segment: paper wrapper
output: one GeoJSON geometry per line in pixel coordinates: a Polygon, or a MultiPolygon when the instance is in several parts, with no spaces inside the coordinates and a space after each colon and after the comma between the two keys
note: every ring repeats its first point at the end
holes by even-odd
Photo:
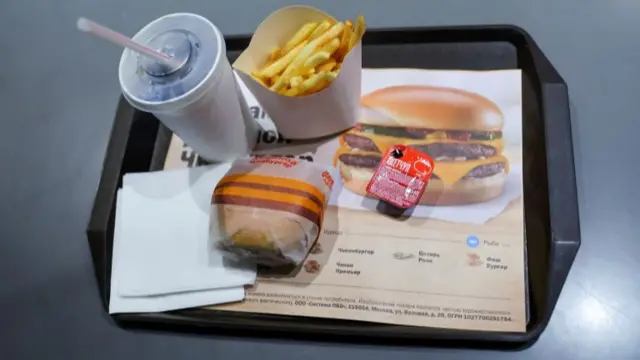
{"type": "Polygon", "coordinates": [[[233,65],[242,80],[269,115],[282,135],[290,139],[308,139],[334,134],[354,126],[358,118],[361,89],[362,56],[361,41],[357,43],[344,59],[341,70],[336,78],[326,89],[310,95],[298,97],[281,95],[268,89],[251,77],[251,71],[262,67],[267,61],[271,49],[284,43],[304,24],[311,21],[318,22],[328,19],[336,23],[338,21],[326,13],[312,7],[302,6],[290,6],[275,11],[260,24],[253,36],[248,48],[240,55],[233,65]]]}
{"type": "Polygon", "coordinates": [[[216,186],[213,195],[210,214],[211,220],[210,237],[217,246],[227,251],[232,259],[241,260],[252,260],[259,264],[268,266],[291,265],[300,265],[320,233],[325,210],[337,175],[335,169],[314,163],[287,157],[269,156],[255,156],[236,160],[229,171],[216,186]]]}

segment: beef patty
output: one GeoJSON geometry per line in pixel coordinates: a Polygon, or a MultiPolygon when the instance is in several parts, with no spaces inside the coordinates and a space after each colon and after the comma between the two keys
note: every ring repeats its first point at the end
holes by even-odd
{"type": "Polygon", "coordinates": [[[492,146],[482,144],[466,143],[432,143],[434,144],[422,145],[408,145],[419,151],[426,153],[436,160],[455,160],[456,158],[460,160],[472,160],[491,157],[497,155],[498,151],[492,146]]]}
{"type": "Polygon", "coordinates": [[[492,176],[501,173],[505,171],[505,162],[497,162],[499,163],[494,163],[477,166],[464,176],[463,179],[478,179],[492,176]]]}
{"type": "Polygon", "coordinates": [[[376,152],[380,153],[381,151],[374,142],[370,139],[362,136],[351,134],[344,134],[344,140],[349,147],[353,149],[359,149],[359,150],[376,152]]]}
{"type": "Polygon", "coordinates": [[[347,154],[343,154],[339,156],[339,160],[346,165],[351,166],[365,168],[376,169],[380,161],[382,156],[374,155],[369,155],[347,154]]]}
{"type": "MultiPolygon", "coordinates": [[[[445,160],[450,161],[457,160],[473,160],[481,158],[486,158],[494,156],[498,154],[497,149],[489,145],[470,143],[435,143],[424,145],[409,145],[417,150],[428,154],[436,160],[445,160]]],[[[353,134],[344,134],[344,140],[349,147],[353,149],[381,153],[381,151],[375,143],[371,139],[361,136],[353,134]]]]}
{"type": "MultiPolygon", "coordinates": [[[[381,159],[381,156],[373,155],[343,154],[339,156],[339,160],[346,165],[362,168],[373,169],[377,168],[381,159]]],[[[505,168],[505,162],[497,162],[495,163],[480,165],[469,171],[461,180],[474,179],[479,179],[489,177],[504,172],[505,168]]],[[[433,179],[440,179],[435,173],[432,176],[433,179]]]]}

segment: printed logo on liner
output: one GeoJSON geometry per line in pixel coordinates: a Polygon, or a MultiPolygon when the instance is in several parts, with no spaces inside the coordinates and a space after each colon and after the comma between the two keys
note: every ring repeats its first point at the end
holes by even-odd
{"type": "Polygon", "coordinates": [[[416,172],[422,176],[426,176],[431,174],[433,170],[433,166],[432,165],[428,160],[424,159],[417,159],[413,164],[413,166],[416,172]]]}
{"type": "Polygon", "coordinates": [[[334,184],[334,181],[330,173],[328,173],[330,172],[325,170],[322,174],[322,177],[324,182],[330,190],[331,190],[334,184]]]}
{"type": "Polygon", "coordinates": [[[261,155],[257,157],[252,157],[249,163],[256,164],[264,164],[281,165],[287,168],[290,168],[298,164],[298,161],[290,158],[273,156],[274,157],[266,156],[262,157],[261,155]]]}
{"type": "Polygon", "coordinates": [[[479,245],[480,241],[478,237],[474,235],[471,235],[467,237],[466,242],[469,247],[474,248],[475,248],[479,245]]]}

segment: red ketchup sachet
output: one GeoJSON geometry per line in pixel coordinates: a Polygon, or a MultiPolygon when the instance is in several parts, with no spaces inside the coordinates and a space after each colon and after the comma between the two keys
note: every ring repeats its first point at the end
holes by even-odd
{"type": "Polygon", "coordinates": [[[425,190],[432,175],[435,165],[433,159],[428,155],[418,151],[410,147],[402,145],[396,145],[389,148],[389,149],[383,157],[376,171],[367,186],[366,191],[372,195],[383,201],[401,209],[407,209],[416,205],[419,201],[425,190]]]}

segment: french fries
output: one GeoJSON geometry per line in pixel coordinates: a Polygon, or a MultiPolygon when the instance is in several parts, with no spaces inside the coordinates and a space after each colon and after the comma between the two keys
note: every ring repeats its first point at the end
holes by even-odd
{"type": "Polygon", "coordinates": [[[266,63],[250,73],[259,83],[273,91],[286,96],[302,96],[312,94],[326,88],[337,76],[341,68],[342,62],[351,49],[358,43],[364,34],[366,26],[363,15],[359,15],[354,23],[350,20],[334,23],[328,20],[317,22],[308,22],[304,24],[285,42],[274,47],[266,57],[266,63]]]}
{"type": "Polygon", "coordinates": [[[323,34],[326,30],[328,30],[331,25],[331,24],[328,20],[324,20],[322,23],[318,24],[316,29],[314,30],[310,36],[310,40],[312,40],[318,37],[323,34]]]}
{"type": "Polygon", "coordinates": [[[352,29],[353,31],[353,23],[349,20],[348,19],[345,23],[345,30],[342,35],[340,42],[338,56],[342,59],[344,58],[350,49],[350,41],[353,34],[352,29]]]}
{"type": "Polygon", "coordinates": [[[334,38],[329,42],[324,45],[318,52],[322,52],[326,53],[330,56],[334,54],[336,52],[340,45],[340,39],[336,37],[337,38],[334,38]]]}
{"type": "Polygon", "coordinates": [[[306,41],[303,41],[290,51],[284,56],[270,64],[270,65],[259,73],[259,76],[263,78],[270,78],[274,77],[278,75],[287,68],[294,59],[296,59],[299,54],[304,48],[306,44],[306,41]]]}
{"type": "Polygon", "coordinates": [[[325,87],[334,79],[335,79],[336,75],[330,72],[321,72],[310,77],[306,80],[301,83],[298,88],[302,93],[308,93],[317,91],[325,87]]]}
{"type": "Polygon", "coordinates": [[[283,90],[287,91],[286,90],[285,84],[286,85],[284,77],[279,77],[275,82],[270,88],[272,91],[279,92],[282,90],[283,90]]]}
{"type": "Polygon", "coordinates": [[[273,62],[279,58],[282,50],[278,47],[276,47],[272,49],[269,56],[269,61],[272,62],[273,62]]]}
{"type": "Polygon", "coordinates": [[[300,85],[304,80],[302,76],[297,76],[292,78],[291,77],[290,84],[291,88],[296,88],[300,86],[300,85]]]}
{"type": "Polygon", "coordinates": [[[303,66],[303,73],[307,73],[312,69],[313,69],[322,64],[323,64],[328,61],[331,56],[332,55],[328,52],[321,51],[313,55],[307,59],[303,66]]]}
{"type": "Polygon", "coordinates": [[[327,72],[332,70],[336,67],[337,63],[336,60],[332,59],[323,64],[318,67],[318,71],[321,72],[325,71],[327,72]]]}
{"type": "Polygon", "coordinates": [[[364,18],[361,14],[357,18],[356,24],[351,39],[350,38],[349,48],[352,48],[359,40],[363,35],[365,30],[365,25],[364,18]]]}
{"type": "Polygon", "coordinates": [[[283,53],[286,53],[295,47],[300,43],[308,38],[319,25],[316,23],[307,23],[301,27],[287,43],[283,46],[283,53]]]}

